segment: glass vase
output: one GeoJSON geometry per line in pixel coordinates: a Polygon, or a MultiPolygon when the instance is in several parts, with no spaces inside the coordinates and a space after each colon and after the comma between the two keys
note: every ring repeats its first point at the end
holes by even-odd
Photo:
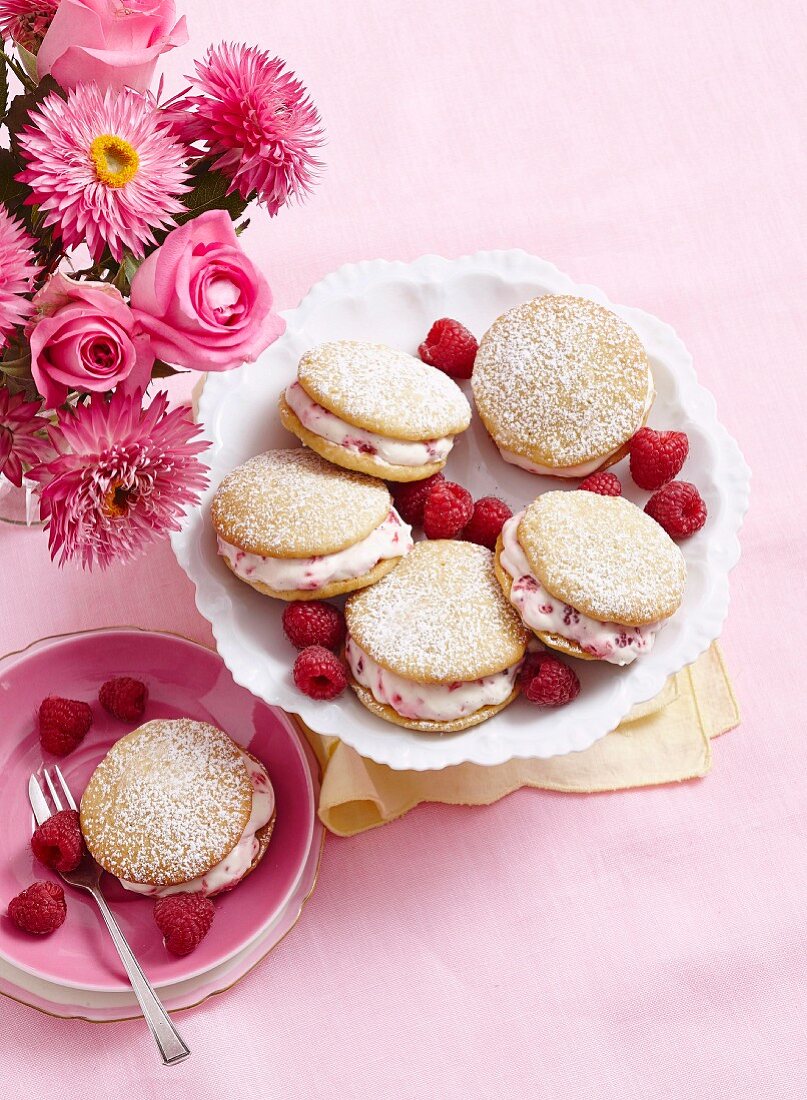
{"type": "Polygon", "coordinates": [[[21,488],[17,486],[0,473],[0,521],[14,525],[32,528],[40,527],[38,484],[23,476],[21,488]]]}

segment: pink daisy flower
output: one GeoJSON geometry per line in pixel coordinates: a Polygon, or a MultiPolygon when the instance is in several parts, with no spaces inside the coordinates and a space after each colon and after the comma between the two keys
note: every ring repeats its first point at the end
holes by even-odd
{"type": "Polygon", "coordinates": [[[0,37],[6,41],[11,40],[32,53],[37,52],[59,6],[59,0],[0,0],[0,37]]]}
{"type": "Polygon", "coordinates": [[[28,318],[32,309],[31,302],[24,296],[32,290],[34,280],[40,270],[32,251],[35,242],[20,223],[13,218],[4,207],[0,204],[0,350],[6,346],[10,333],[28,318]]]}
{"type": "Polygon", "coordinates": [[[210,444],[197,438],[199,430],[183,408],[167,410],[167,397],[160,392],[146,409],[141,408],[140,397],[116,392],[108,402],[98,394],[86,404],[59,414],[59,427],[50,434],[58,457],[31,470],[30,476],[41,483],[39,511],[48,531],[51,557],[61,565],[72,559],[79,559],[85,569],[131,559],[150,543],[179,528],[179,522],[187,507],[199,503],[199,494],[208,484],[207,470],[197,457],[210,444]]]}
{"type": "Polygon", "coordinates": [[[22,485],[23,464],[32,465],[39,462],[51,449],[47,438],[35,435],[49,427],[48,419],[37,415],[41,405],[40,401],[26,402],[22,393],[11,394],[7,388],[0,386],[0,473],[18,487],[22,485]]]}
{"type": "Polygon", "coordinates": [[[106,243],[113,257],[119,261],[125,248],[136,256],[144,255],[144,246],[155,242],[154,228],[169,228],[175,224],[173,217],[186,209],[177,197],[189,190],[184,147],[176,142],[166,129],[158,111],[141,95],[130,90],[103,92],[96,84],[81,84],[64,99],[54,92],[30,116],[31,123],[18,137],[28,167],[17,177],[33,190],[29,202],[45,211],[45,225],[57,227],[66,248],[86,242],[95,260],[100,258],[106,243]]]}
{"type": "Polygon", "coordinates": [[[292,197],[302,198],[312,187],[321,165],[313,152],[324,143],[320,116],[300,81],[285,69],[285,63],[253,46],[225,43],[209,48],[204,60],[196,61],[196,83],[203,94],[188,97],[188,104],[196,108],[184,124],[187,142],[203,141],[208,152],[217,158],[212,165],[232,179],[230,192],[237,191],[246,200],[256,195],[273,216],[292,197]]]}

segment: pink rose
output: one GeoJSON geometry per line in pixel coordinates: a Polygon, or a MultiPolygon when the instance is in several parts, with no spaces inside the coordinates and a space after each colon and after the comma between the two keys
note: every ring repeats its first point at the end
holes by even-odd
{"type": "Polygon", "coordinates": [[[105,392],[119,386],[123,392],[144,390],[149,380],[154,358],[147,335],[138,328],[133,314],[116,288],[107,284],[91,282],[78,283],[58,273],[34,296],[34,319],[30,329],[31,371],[38,389],[50,409],[65,402],[69,389],[84,392],[105,392]]]}
{"type": "Polygon", "coordinates": [[[160,55],[188,41],[185,17],[176,22],[175,0],[92,0],[62,0],[37,54],[37,69],[40,79],[49,73],[64,89],[72,89],[79,83],[97,83],[103,89],[128,87],[144,93],[148,90],[160,55]]]}
{"type": "Polygon", "coordinates": [[[140,323],[150,334],[155,355],[168,363],[208,371],[224,371],[254,359],[285,330],[285,322],[271,311],[272,295],[266,279],[243,252],[227,212],[214,209],[172,231],[161,246],[145,259],[132,281],[131,305],[140,323]]]}

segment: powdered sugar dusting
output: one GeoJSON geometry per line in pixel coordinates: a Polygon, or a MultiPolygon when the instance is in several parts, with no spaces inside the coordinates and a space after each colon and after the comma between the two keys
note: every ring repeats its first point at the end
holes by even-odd
{"type": "Polygon", "coordinates": [[[517,663],[523,655],[528,635],[514,609],[507,601],[494,574],[493,554],[484,547],[459,541],[439,540],[419,542],[397,568],[374,586],[352,596],[347,602],[346,613],[349,634],[376,662],[402,677],[427,683],[448,683],[473,680],[493,674],[517,663]]]}
{"type": "Polygon", "coordinates": [[[544,493],[526,510],[518,528],[518,540],[535,575],[550,593],[597,621],[639,626],[655,622],[673,615],[681,602],[687,569],[681,551],[658,524],[637,507],[623,497],[606,497],[583,491],[544,493]]]}
{"type": "Polygon", "coordinates": [[[347,422],[383,435],[404,440],[426,440],[457,434],[469,426],[471,414],[470,406],[460,388],[444,373],[405,353],[382,344],[344,340],[320,344],[302,357],[298,370],[299,381],[312,398],[347,422]]]}
{"type": "Polygon", "coordinates": [[[93,857],[110,873],[132,882],[159,885],[177,884],[202,875],[236,846],[249,820],[252,804],[252,784],[240,749],[225,733],[210,725],[185,719],[151,721],[117,742],[95,770],[81,800],[81,827],[93,857]]]}
{"type": "Polygon", "coordinates": [[[249,553],[266,557],[301,558],[338,552],[366,537],[385,520],[390,510],[391,499],[387,487],[376,479],[335,466],[308,449],[271,450],[249,460],[226,476],[216,492],[212,506],[213,524],[224,541],[249,553]]]}
{"type": "Polygon", "coordinates": [[[501,447],[538,464],[551,467],[572,466],[613,452],[628,440],[643,422],[650,378],[646,352],[634,331],[614,313],[588,300],[564,295],[547,295],[511,309],[496,320],[481,341],[471,382],[478,411],[495,441],[501,447]]]}

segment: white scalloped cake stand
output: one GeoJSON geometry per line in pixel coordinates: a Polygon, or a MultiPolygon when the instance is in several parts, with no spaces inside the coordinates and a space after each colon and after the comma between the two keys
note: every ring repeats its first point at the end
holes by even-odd
{"type": "MultiPolygon", "coordinates": [[[[466,762],[495,766],[512,758],[549,757],[586,748],[617,726],[633,705],[653,697],[671,674],[694,661],[720,634],[729,606],[728,574],[739,558],[738,534],[748,503],[750,474],[737,445],[717,419],[714,397],[697,382],[689,353],[671,327],[641,310],[613,305],[597,287],[578,284],[546,262],[519,250],[476,253],[453,261],[427,255],[411,263],[376,261],[345,265],[316,284],[296,309],[285,314],[288,331],[255,362],[230,373],[208,376],[198,415],[212,446],[206,457],[211,466],[211,487],[172,542],[178,561],[196,586],[197,608],[211,623],[220,653],[235,679],[268,702],[296,713],[317,733],[337,736],[368,758],[396,769],[431,770],[466,762]],[[294,376],[299,355],[319,341],[348,337],[383,342],[413,353],[436,317],[455,316],[479,335],[507,308],[546,292],[582,295],[612,308],[636,330],[650,355],[658,395],[650,417],[651,426],[683,429],[690,437],[690,456],[681,476],[696,483],[707,503],[710,517],[703,530],[681,545],[689,568],[683,607],[659,635],[654,650],[623,670],[598,662],[575,662],[583,689],[573,705],[543,712],[519,700],[489,721],[458,734],[438,736],[416,733],[380,720],[364,709],[350,692],[330,704],[312,701],[295,690],[290,673],[294,653],[280,629],[281,605],[236,580],[218,559],[208,508],[215,486],[235,466],[261,450],[298,443],[281,427],[276,410],[278,396],[294,376]]],[[[478,495],[501,495],[514,507],[521,507],[541,492],[565,483],[534,476],[503,463],[476,416],[470,429],[461,437],[450,456],[446,473],[478,495]]],[[[622,463],[618,466],[627,496],[642,506],[649,495],[634,487],[622,463]]]]}

